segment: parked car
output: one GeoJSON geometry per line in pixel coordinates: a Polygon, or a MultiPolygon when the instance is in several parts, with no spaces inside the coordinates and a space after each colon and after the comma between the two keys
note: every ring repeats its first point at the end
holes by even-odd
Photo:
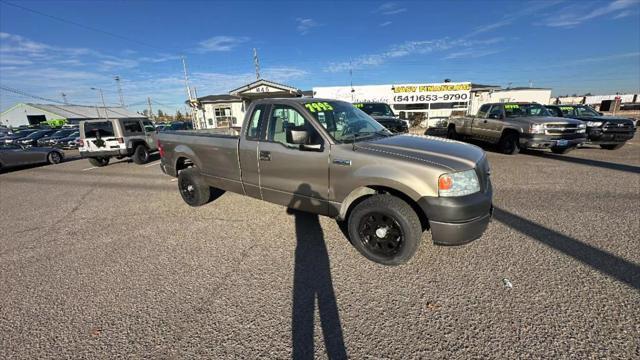
{"type": "Polygon", "coordinates": [[[150,153],[157,150],[156,141],[156,133],[154,125],[147,119],[112,119],[110,120],[94,120],[82,121],[80,124],[80,143],[79,152],[81,157],[88,158],[91,164],[95,166],[106,166],[112,157],[120,158],[131,157],[136,164],[143,164],[149,161],[150,153]]]}
{"type": "Polygon", "coordinates": [[[63,152],[58,149],[47,147],[34,147],[26,148],[17,144],[0,144],[0,169],[5,169],[10,167],[34,164],[43,163],[57,164],[63,160],[64,156],[63,152]]]}
{"type": "Polygon", "coordinates": [[[391,132],[398,133],[408,133],[408,123],[396,117],[391,108],[388,104],[384,103],[366,102],[354,103],[355,107],[361,110],[373,118],[391,132]]]}
{"type": "Polygon", "coordinates": [[[79,133],[80,132],[76,131],[67,136],[59,139],[54,143],[51,145],[58,148],[67,149],[74,149],[78,148],[79,133]]]}
{"type": "Polygon", "coordinates": [[[311,98],[253,100],[247,111],[240,133],[228,128],[215,131],[164,131],[158,137],[161,167],[165,173],[178,178],[178,188],[183,199],[189,206],[199,206],[210,202],[214,193],[212,188],[234,192],[300,210],[336,218],[346,224],[351,243],[367,258],[386,265],[397,265],[408,261],[417,250],[424,229],[430,228],[433,241],[438,244],[457,245],[473,241],[482,235],[489,223],[492,209],[492,188],[489,176],[489,165],[484,151],[477,146],[436,138],[392,133],[350,103],[341,101],[311,98]]]}
{"type": "Polygon", "coordinates": [[[546,107],[554,116],[575,119],[583,121],[586,125],[588,139],[587,142],[591,144],[598,145],[603,149],[612,150],[621,148],[626,142],[634,137],[635,133],[634,121],[632,119],[610,116],[606,116],[585,105],[547,105],[546,107]]]}
{"type": "Polygon", "coordinates": [[[4,136],[4,137],[0,138],[0,143],[13,143],[15,140],[23,138],[39,130],[33,129],[22,129],[13,132],[10,134],[4,136]]]}
{"type": "Polygon", "coordinates": [[[522,149],[550,149],[553,153],[565,154],[586,141],[586,125],[581,121],[565,118],[552,117],[544,106],[536,103],[514,102],[512,103],[504,103],[482,104],[476,116],[457,118],[451,119],[448,128],[447,137],[454,140],[474,139],[498,145],[501,152],[507,154],[516,154],[522,149]]]}
{"type": "Polygon", "coordinates": [[[56,143],[61,139],[71,135],[72,133],[77,132],[77,130],[71,129],[60,129],[54,133],[49,136],[45,137],[42,138],[37,141],[38,146],[55,146],[56,143]]]}
{"type": "Polygon", "coordinates": [[[172,122],[171,124],[167,125],[166,124],[162,130],[162,131],[166,131],[185,130],[193,130],[193,126],[191,122],[172,122]]]}
{"type": "Polygon", "coordinates": [[[29,147],[33,146],[34,147],[38,146],[38,141],[45,138],[49,137],[54,134],[58,130],[52,129],[47,129],[45,130],[39,130],[32,133],[25,137],[15,140],[15,144],[16,143],[25,147],[29,147]]]}

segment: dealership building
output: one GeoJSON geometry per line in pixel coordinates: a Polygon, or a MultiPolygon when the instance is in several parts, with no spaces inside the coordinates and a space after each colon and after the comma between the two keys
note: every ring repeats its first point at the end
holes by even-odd
{"type": "Polygon", "coordinates": [[[251,102],[256,99],[286,97],[301,97],[305,96],[341,100],[349,102],[381,102],[389,104],[399,118],[410,119],[419,116],[424,119],[447,119],[452,116],[460,116],[476,112],[480,105],[490,102],[523,101],[533,101],[549,105],[551,97],[551,89],[541,88],[513,88],[503,89],[499,86],[478,84],[466,82],[420,83],[324,87],[314,87],[312,91],[304,91],[289,85],[282,84],[260,78],[256,81],[233,90],[226,94],[204,96],[187,102],[194,109],[195,119],[194,128],[241,127],[245,112],[251,102]]]}
{"type": "Polygon", "coordinates": [[[107,118],[111,119],[128,118],[142,118],[145,117],[135,112],[122,107],[104,107],[73,105],[43,104],[35,103],[18,103],[0,114],[0,124],[9,127],[17,127],[25,125],[36,125],[42,122],[52,120],[66,120],[67,123],[76,124],[83,120],[102,119],[107,118]]]}

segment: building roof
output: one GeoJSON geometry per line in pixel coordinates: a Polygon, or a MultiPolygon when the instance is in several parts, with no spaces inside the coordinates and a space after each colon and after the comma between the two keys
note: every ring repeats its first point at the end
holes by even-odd
{"type": "Polygon", "coordinates": [[[488,89],[498,89],[501,87],[496,85],[491,85],[481,84],[471,83],[471,91],[477,90],[488,89]]]}
{"type": "Polygon", "coordinates": [[[218,95],[210,95],[202,97],[199,97],[197,100],[200,102],[210,103],[215,102],[222,102],[239,101],[243,101],[240,97],[232,95],[225,94],[222,94],[218,95]]]}
{"type": "Polygon", "coordinates": [[[101,107],[78,105],[64,105],[50,104],[26,103],[25,104],[39,109],[59,116],[66,119],[97,119],[104,118],[105,116],[111,119],[120,118],[144,118],[144,116],[122,107],[101,107]]]}
{"type": "Polygon", "coordinates": [[[498,90],[498,91],[502,91],[519,90],[553,90],[549,88],[527,87],[510,87],[512,88],[507,88],[498,90]]]}
{"type": "Polygon", "coordinates": [[[232,90],[228,93],[233,94],[237,94],[250,89],[263,85],[279,88],[286,91],[293,93],[300,93],[300,90],[294,87],[288,85],[282,84],[267,80],[263,79],[260,79],[253,82],[232,90]]]}

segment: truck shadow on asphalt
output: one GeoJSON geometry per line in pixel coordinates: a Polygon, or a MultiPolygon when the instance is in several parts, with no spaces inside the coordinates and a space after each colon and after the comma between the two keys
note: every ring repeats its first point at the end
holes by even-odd
{"type": "Polygon", "coordinates": [[[636,289],[640,289],[640,266],[608,252],[604,251],[578,240],[551,229],[545,227],[527,219],[502,209],[495,207],[493,215],[494,219],[519,232],[534,239],[583,263],[590,266],[604,274],[628,285],[636,289]]]}
{"type": "MultiPolygon", "coordinates": [[[[636,166],[609,162],[597,160],[580,158],[563,155],[559,155],[537,151],[528,151],[524,154],[528,155],[542,158],[572,163],[597,167],[607,169],[620,171],[632,173],[640,174],[640,167],[636,166]]],[[[579,149],[574,151],[580,151],[579,149]]]]}
{"type": "MultiPolygon", "coordinates": [[[[295,261],[292,314],[292,342],[293,348],[292,359],[314,359],[314,318],[316,299],[318,305],[319,317],[328,359],[346,359],[347,355],[343,335],[336,299],[332,282],[329,258],[323,234],[318,215],[300,211],[293,208],[308,208],[308,204],[300,203],[310,200],[293,199],[286,212],[294,216],[297,244],[295,252],[295,261]]],[[[308,190],[309,185],[303,184],[301,188],[306,186],[308,190]]]]}

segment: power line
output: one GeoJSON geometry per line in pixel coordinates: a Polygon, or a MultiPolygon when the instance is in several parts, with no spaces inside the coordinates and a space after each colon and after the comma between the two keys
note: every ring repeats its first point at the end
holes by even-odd
{"type": "Polygon", "coordinates": [[[85,29],[104,34],[116,38],[136,43],[145,46],[159,50],[164,51],[164,50],[154,45],[143,42],[138,40],[114,33],[89,26],[70,20],[66,19],[53,15],[47,14],[37,10],[27,7],[13,3],[8,2],[4,0],[0,0],[0,4],[1,3],[17,8],[55,20],[61,22],[69,24],[85,29]]]}
{"type": "Polygon", "coordinates": [[[0,90],[2,90],[20,95],[27,97],[45,101],[59,104],[66,105],[65,103],[60,101],[35,95],[27,93],[21,90],[7,87],[5,86],[0,86],[0,90]]]}

